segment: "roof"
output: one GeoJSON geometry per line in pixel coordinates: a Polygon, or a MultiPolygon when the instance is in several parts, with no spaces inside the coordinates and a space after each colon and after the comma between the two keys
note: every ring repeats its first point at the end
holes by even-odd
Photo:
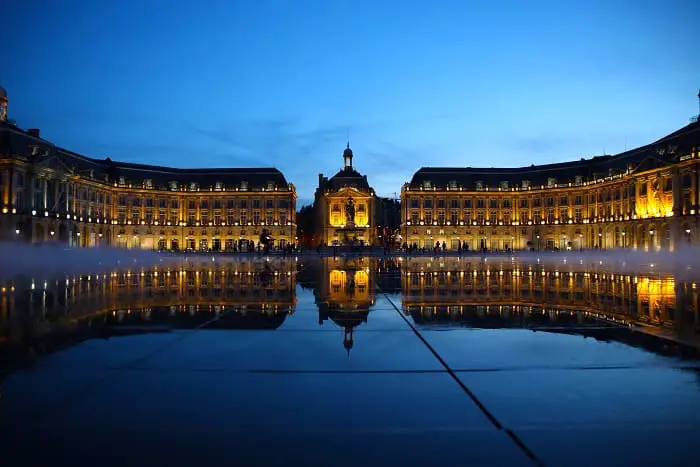
{"type": "Polygon", "coordinates": [[[584,181],[607,176],[611,173],[625,172],[628,168],[634,171],[647,170],[675,162],[679,156],[687,154],[700,145],[700,122],[694,122],[650,144],[615,155],[606,155],[575,161],[523,167],[495,168],[451,167],[423,167],[415,173],[409,184],[412,189],[418,189],[427,182],[436,187],[444,187],[455,181],[458,186],[469,190],[476,189],[476,182],[481,182],[487,187],[498,187],[503,182],[508,182],[510,187],[520,186],[522,181],[527,180],[532,186],[547,185],[550,178],[555,179],[558,184],[575,182],[577,176],[581,176],[584,181]]]}
{"type": "Polygon", "coordinates": [[[182,184],[197,183],[202,187],[214,186],[218,182],[223,183],[224,187],[240,187],[242,182],[247,182],[249,191],[264,188],[271,183],[279,189],[289,189],[289,184],[283,174],[277,168],[178,168],[114,161],[109,158],[103,159],[94,159],[59,147],[50,142],[6,122],[0,122],[0,155],[25,157],[29,160],[54,156],[58,157],[64,165],[80,175],[90,175],[97,180],[113,183],[123,176],[127,183],[142,184],[145,179],[151,180],[153,187],[167,189],[170,182],[174,181],[182,184]]]}
{"type": "Polygon", "coordinates": [[[337,190],[343,187],[353,187],[368,190],[370,189],[367,179],[367,177],[362,175],[353,168],[351,167],[346,167],[338,172],[332,177],[325,182],[325,187],[333,190],[337,190]]]}

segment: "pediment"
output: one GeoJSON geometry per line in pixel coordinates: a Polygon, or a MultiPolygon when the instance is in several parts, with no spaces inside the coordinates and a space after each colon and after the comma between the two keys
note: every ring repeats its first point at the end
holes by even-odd
{"type": "Polygon", "coordinates": [[[340,187],[337,191],[328,194],[329,197],[345,197],[349,196],[358,197],[368,197],[372,196],[368,193],[360,190],[355,187],[350,186],[340,187]]]}
{"type": "Polygon", "coordinates": [[[67,165],[56,151],[49,150],[47,153],[35,155],[33,161],[34,167],[39,170],[44,169],[48,169],[60,173],[67,173],[71,174],[74,172],[72,168],[67,165]]]}

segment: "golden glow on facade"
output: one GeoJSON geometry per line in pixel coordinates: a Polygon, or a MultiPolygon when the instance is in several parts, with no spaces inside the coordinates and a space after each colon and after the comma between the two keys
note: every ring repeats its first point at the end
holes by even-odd
{"type": "MultiPolygon", "coordinates": [[[[114,181],[101,180],[90,174],[71,171],[55,158],[35,163],[20,156],[0,159],[0,192],[3,203],[0,234],[7,239],[26,241],[33,243],[57,242],[80,247],[113,246],[125,248],[228,251],[246,249],[252,244],[256,249],[263,232],[270,234],[277,248],[296,243],[296,193],[294,185],[273,181],[254,184],[245,180],[226,186],[227,174],[222,174],[219,180],[207,185],[197,182],[173,181],[167,186],[157,186],[149,179],[128,179],[121,177],[114,181]]],[[[270,173],[270,179],[282,174],[270,173]]],[[[140,176],[154,176],[144,172],[140,176]]],[[[187,177],[196,180],[196,174],[187,177]]]]}
{"type": "Polygon", "coordinates": [[[455,181],[441,187],[427,181],[420,185],[406,183],[402,190],[402,233],[409,245],[432,249],[438,244],[449,250],[464,248],[471,250],[529,250],[599,248],[630,248],[648,251],[673,250],[681,246],[698,243],[698,217],[700,161],[696,150],[678,162],[655,169],[614,174],[591,181],[578,179],[578,183],[571,183],[531,186],[525,181],[507,180],[512,174],[505,174],[500,187],[487,186],[465,187],[455,181]]]}

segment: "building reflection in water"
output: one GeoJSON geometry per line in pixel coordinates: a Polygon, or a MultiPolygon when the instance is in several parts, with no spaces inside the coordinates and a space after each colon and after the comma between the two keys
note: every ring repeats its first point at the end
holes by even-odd
{"type": "MultiPolygon", "coordinates": [[[[415,258],[408,259],[346,258],[313,259],[302,266],[295,260],[262,258],[215,262],[200,260],[165,266],[65,277],[44,281],[28,278],[26,283],[0,283],[0,342],[4,356],[35,356],[86,338],[168,330],[174,328],[191,329],[207,325],[207,329],[278,329],[295,310],[297,282],[313,289],[320,325],[330,320],[342,330],[342,342],[349,354],[357,327],[371,319],[378,293],[386,293],[417,326],[525,327],[560,332],[585,329],[595,337],[594,328],[642,327],[647,332],[626,334],[671,336],[681,341],[697,344],[700,330],[699,294],[695,283],[676,281],[672,275],[643,275],[621,274],[594,268],[582,270],[573,265],[549,266],[511,263],[491,264],[480,260],[415,258]]],[[[603,337],[616,339],[620,336],[608,333],[603,337]]],[[[3,358],[6,363],[17,359],[3,358]]]]}
{"type": "Polygon", "coordinates": [[[698,291],[696,283],[675,281],[672,275],[645,275],[617,274],[604,269],[580,270],[573,265],[546,268],[536,264],[491,264],[479,261],[473,262],[457,259],[441,259],[417,258],[406,261],[401,268],[402,292],[402,307],[417,325],[454,324],[475,327],[525,327],[576,328],[586,326],[637,326],[652,334],[672,337],[692,343],[699,342],[700,322],[698,291]]]}
{"type": "Polygon", "coordinates": [[[363,257],[352,257],[350,258],[326,258],[322,260],[322,268],[316,282],[314,293],[319,315],[319,325],[330,319],[343,330],[343,345],[349,353],[353,346],[353,330],[358,326],[367,321],[370,309],[375,303],[375,290],[371,284],[376,280],[377,262],[375,258],[363,257]]]}
{"type": "Polygon", "coordinates": [[[100,274],[90,274],[43,281],[28,279],[26,283],[2,284],[0,300],[0,343],[7,362],[18,358],[44,353],[87,338],[160,331],[174,328],[191,329],[208,324],[207,329],[277,329],[293,311],[296,301],[296,262],[292,260],[267,260],[262,258],[231,262],[187,261],[176,266],[123,270],[100,274]]]}

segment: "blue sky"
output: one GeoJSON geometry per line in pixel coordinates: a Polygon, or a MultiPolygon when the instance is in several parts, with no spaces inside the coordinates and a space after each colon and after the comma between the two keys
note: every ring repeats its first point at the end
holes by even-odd
{"type": "Polygon", "coordinates": [[[23,128],[40,127],[43,136],[64,147],[94,157],[183,167],[276,166],[296,185],[301,203],[312,199],[319,171],[330,176],[342,166],[342,154],[349,130],[356,165],[381,196],[397,192],[420,166],[516,166],[559,161],[615,152],[646,143],[687,123],[698,110],[697,95],[700,84],[700,49],[697,38],[700,3],[694,0],[644,1],[572,1],[275,0],[95,2],[68,0],[28,0],[3,6],[4,37],[0,81],[9,92],[11,117],[23,128]]]}

